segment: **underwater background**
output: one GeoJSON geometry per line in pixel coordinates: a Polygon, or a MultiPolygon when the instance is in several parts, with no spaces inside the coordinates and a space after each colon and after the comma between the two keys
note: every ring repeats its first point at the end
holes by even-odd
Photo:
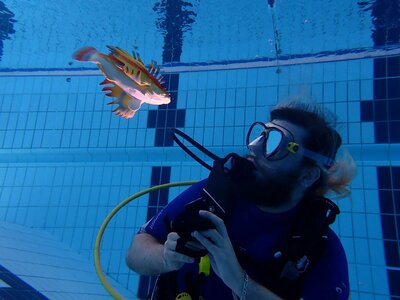
{"type": "MultiPolygon", "coordinates": [[[[171,140],[168,128],[179,128],[216,153],[243,152],[246,130],[256,120],[267,120],[270,107],[288,97],[313,99],[338,115],[338,124],[344,143],[357,162],[358,172],[352,186],[352,196],[338,201],[341,212],[333,228],[342,241],[348,258],[352,299],[400,299],[400,5],[398,0],[333,1],[243,0],[200,1],[166,0],[55,1],[9,0],[0,2],[0,299],[111,299],[96,276],[93,261],[94,243],[101,224],[113,208],[125,198],[151,186],[169,182],[197,180],[207,177],[208,171],[186,155],[171,140]],[[71,53],[84,46],[93,46],[104,53],[107,45],[117,46],[129,52],[138,51],[146,65],[154,58],[161,67],[171,99],[171,104],[157,107],[144,104],[132,119],[127,120],[114,116],[99,85],[104,78],[93,64],[74,61],[71,53]]],[[[181,187],[153,193],[132,202],[118,212],[107,227],[101,245],[101,265],[112,285],[127,299],[145,298],[153,280],[130,271],[125,264],[125,252],[138,228],[185,188],[181,187]]]]}

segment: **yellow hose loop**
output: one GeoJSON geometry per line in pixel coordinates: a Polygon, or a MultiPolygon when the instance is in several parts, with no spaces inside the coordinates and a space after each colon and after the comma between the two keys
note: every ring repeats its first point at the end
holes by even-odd
{"type": "Polygon", "coordinates": [[[115,207],[104,220],[100,228],[96,238],[94,250],[94,260],[96,272],[101,282],[104,287],[110,294],[114,299],[123,300],[123,296],[118,293],[112,286],[106,278],[104,273],[100,264],[100,246],[103,235],[106,227],[112,218],[119,210],[130,202],[146,194],[154,191],[172,187],[192,185],[198,181],[185,181],[181,182],[176,182],[163,184],[151,187],[128,197],[115,207]]]}

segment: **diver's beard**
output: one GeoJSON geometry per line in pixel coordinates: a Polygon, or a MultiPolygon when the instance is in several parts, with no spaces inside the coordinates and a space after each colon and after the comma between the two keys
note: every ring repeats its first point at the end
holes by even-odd
{"type": "Polygon", "coordinates": [[[292,173],[288,174],[281,172],[278,174],[263,174],[263,176],[255,176],[252,183],[245,184],[244,188],[240,189],[240,197],[259,206],[269,207],[274,208],[282,206],[291,201],[291,198],[297,182],[298,173],[294,174],[292,173]]]}

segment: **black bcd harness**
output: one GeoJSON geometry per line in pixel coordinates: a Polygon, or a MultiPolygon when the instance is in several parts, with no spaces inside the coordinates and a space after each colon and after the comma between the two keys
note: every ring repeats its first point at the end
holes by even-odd
{"type": "Polygon", "coordinates": [[[329,225],[333,223],[336,217],[340,212],[338,207],[335,203],[328,199],[323,197],[315,197],[313,198],[304,198],[296,218],[292,226],[289,234],[283,244],[268,261],[269,262],[263,265],[242,254],[240,251],[236,251],[239,261],[245,270],[247,266],[257,270],[257,274],[262,274],[262,278],[260,283],[276,294],[284,299],[300,299],[304,280],[309,271],[316,265],[325,248],[325,245],[328,238],[329,225]]]}

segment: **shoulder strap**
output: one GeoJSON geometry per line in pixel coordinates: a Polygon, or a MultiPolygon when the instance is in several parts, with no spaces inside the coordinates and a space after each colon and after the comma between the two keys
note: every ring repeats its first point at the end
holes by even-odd
{"type": "Polygon", "coordinates": [[[310,199],[305,199],[297,219],[294,223],[289,237],[281,250],[276,253],[274,257],[278,260],[285,262],[280,274],[280,278],[286,278],[293,281],[307,271],[308,267],[314,263],[322,253],[324,240],[327,239],[327,233],[329,229],[329,225],[333,223],[340,212],[338,206],[330,200],[322,197],[310,199]]]}
{"type": "Polygon", "coordinates": [[[275,254],[271,264],[267,277],[271,285],[270,289],[280,296],[286,299],[298,299],[301,295],[301,290],[304,279],[307,272],[318,260],[323,250],[330,224],[334,222],[336,217],[340,212],[338,206],[330,200],[319,196],[318,198],[306,199],[305,198],[297,218],[292,226],[291,232],[283,246],[275,254]]]}

